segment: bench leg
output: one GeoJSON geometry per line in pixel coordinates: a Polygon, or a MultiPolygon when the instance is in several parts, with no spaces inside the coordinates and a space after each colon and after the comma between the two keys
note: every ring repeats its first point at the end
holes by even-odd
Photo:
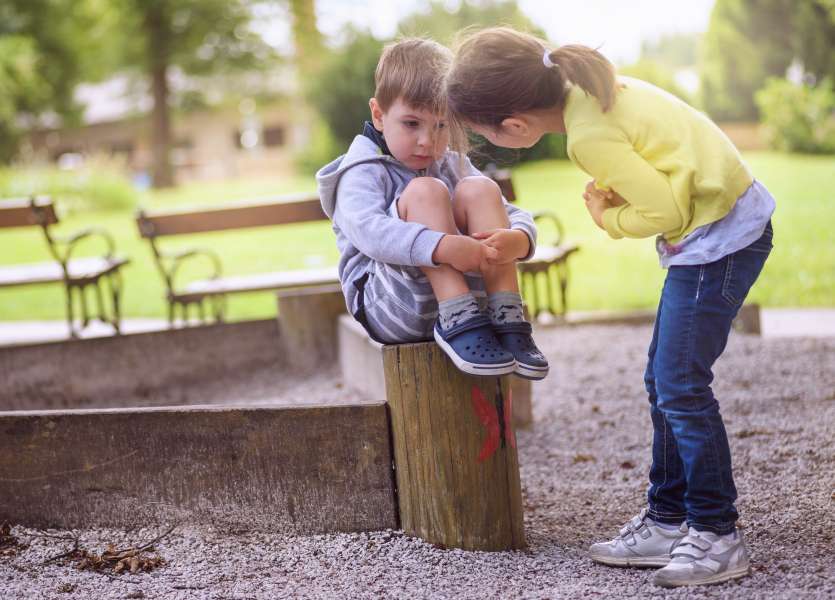
{"type": "Polygon", "coordinates": [[[65,282],[66,313],[70,338],[75,338],[79,337],[74,327],[74,314],[72,296],[73,285],[65,282]]]}

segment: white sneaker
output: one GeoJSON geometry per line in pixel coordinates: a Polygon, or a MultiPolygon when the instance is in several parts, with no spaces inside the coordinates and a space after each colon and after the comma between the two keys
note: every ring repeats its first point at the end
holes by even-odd
{"type": "Polygon", "coordinates": [[[687,525],[683,522],[677,529],[664,529],[648,516],[646,507],[622,528],[618,537],[608,542],[594,544],[590,547],[589,556],[593,561],[612,566],[662,567],[670,563],[672,550],[687,534],[687,525]]]}
{"type": "Polygon", "coordinates": [[[737,530],[730,534],[720,536],[714,533],[700,531],[690,528],[688,535],[672,550],[672,559],[669,564],[655,573],[653,580],[655,584],[664,587],[672,587],[718,583],[746,576],[751,571],[746,548],[741,531],[737,530]]]}

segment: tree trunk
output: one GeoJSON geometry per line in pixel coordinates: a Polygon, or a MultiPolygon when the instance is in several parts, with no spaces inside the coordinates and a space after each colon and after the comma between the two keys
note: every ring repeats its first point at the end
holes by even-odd
{"type": "Polygon", "coordinates": [[[153,99],[152,120],[152,179],[154,188],[169,187],[175,184],[170,159],[171,134],[170,115],[168,103],[169,92],[167,76],[169,63],[169,29],[163,5],[151,2],[147,9],[144,22],[148,41],[148,57],[150,69],[153,99]]]}
{"type": "Polygon", "coordinates": [[[290,6],[292,17],[292,29],[297,67],[300,73],[299,81],[305,81],[319,68],[323,53],[322,37],[316,26],[315,4],[314,0],[290,0],[290,6]]]}

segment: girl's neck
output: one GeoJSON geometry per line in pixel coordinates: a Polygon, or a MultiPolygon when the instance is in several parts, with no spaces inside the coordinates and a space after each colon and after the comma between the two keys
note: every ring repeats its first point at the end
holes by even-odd
{"type": "Polygon", "coordinates": [[[566,133],[566,126],[565,126],[563,109],[556,106],[551,108],[540,111],[538,115],[542,126],[546,133],[566,133]]]}

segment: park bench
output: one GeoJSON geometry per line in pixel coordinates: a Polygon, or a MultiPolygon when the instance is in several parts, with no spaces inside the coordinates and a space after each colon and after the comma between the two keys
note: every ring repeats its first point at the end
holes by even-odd
{"type": "Polygon", "coordinates": [[[273,198],[256,202],[242,202],[211,209],[176,212],[139,212],[136,219],[140,235],[149,241],[155,262],[165,284],[169,324],[173,327],[178,307],[183,323],[188,322],[190,307],[195,307],[200,321],[205,321],[204,303],[208,303],[215,321],[223,321],[226,296],[230,294],[290,289],[339,283],[337,267],[283,271],[241,276],[224,276],[219,255],[208,248],[193,248],[176,252],[169,252],[159,247],[160,238],[189,234],[327,220],[316,195],[293,195],[273,198]],[[176,281],[178,271],[184,262],[201,256],[210,260],[214,271],[207,278],[180,285],[176,281]]]}
{"type": "Polygon", "coordinates": [[[8,287],[52,283],[63,283],[66,297],[66,311],[70,336],[74,338],[80,335],[75,326],[75,305],[80,305],[81,325],[84,329],[93,317],[112,326],[116,332],[120,333],[120,321],[121,267],[129,261],[125,258],[116,256],[114,240],[107,231],[96,227],[87,228],[66,237],[58,237],[50,229],[59,222],[54,203],[47,196],[34,196],[30,198],[20,198],[0,200],[0,228],[40,227],[54,260],[49,262],[20,264],[0,267],[0,287],[8,287]],[[104,256],[73,258],[79,242],[95,236],[102,238],[108,246],[104,256]],[[86,290],[89,286],[94,289],[97,314],[91,315],[88,306],[86,290]],[[103,296],[102,281],[106,281],[111,301],[112,311],[109,315],[103,296]]]}
{"type": "MultiPolygon", "coordinates": [[[[532,214],[537,225],[547,224],[552,237],[544,239],[540,237],[534,256],[527,261],[517,263],[520,278],[522,295],[530,305],[534,307],[534,318],[547,311],[552,316],[565,316],[567,309],[567,290],[569,278],[568,258],[580,249],[576,244],[566,242],[564,228],[561,221],[553,211],[537,211],[532,214]],[[545,286],[544,296],[541,302],[539,296],[540,282],[545,286]]],[[[517,198],[509,169],[502,169],[489,168],[484,172],[497,183],[508,202],[515,202],[517,198]]]]}

